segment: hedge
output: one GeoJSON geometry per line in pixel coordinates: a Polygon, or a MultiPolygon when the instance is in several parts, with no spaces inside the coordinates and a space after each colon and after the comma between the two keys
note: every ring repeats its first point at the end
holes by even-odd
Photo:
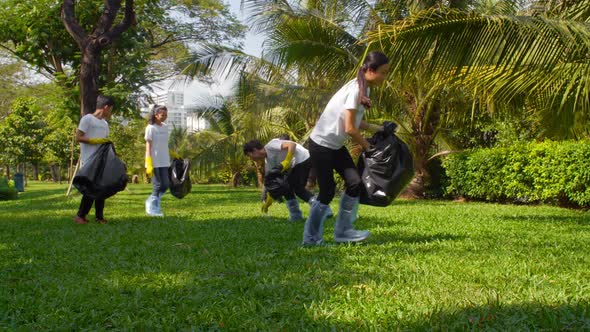
{"type": "Polygon", "coordinates": [[[521,144],[506,148],[478,149],[448,156],[443,161],[448,183],[446,189],[449,194],[469,198],[504,202],[508,201],[526,203],[544,202],[562,205],[570,205],[582,207],[590,207],[590,141],[547,141],[542,143],[521,144]]]}

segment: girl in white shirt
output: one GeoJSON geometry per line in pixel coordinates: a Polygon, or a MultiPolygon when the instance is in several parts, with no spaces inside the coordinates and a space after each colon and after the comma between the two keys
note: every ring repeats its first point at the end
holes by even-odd
{"type": "Polygon", "coordinates": [[[385,81],[389,68],[389,59],[381,52],[374,51],[367,54],[362,66],[357,73],[357,78],[345,84],[330,100],[313,130],[309,140],[309,149],[312,166],[316,169],[319,188],[318,200],[312,205],[304,228],[303,245],[314,245],[323,243],[323,224],[329,209],[328,205],[334,197],[336,185],[333,174],[335,169],[345,181],[346,189],[342,196],[334,230],[334,241],[339,242],[356,242],[365,240],[369,235],[369,231],[359,231],[354,229],[352,225],[357,215],[359,200],[361,180],[355,165],[345,145],[349,137],[366,151],[370,149],[369,143],[361,134],[359,129],[374,131],[382,130],[382,127],[366,123],[363,119],[365,108],[371,108],[371,102],[368,96],[368,86],[379,86],[385,81]]]}
{"type": "Polygon", "coordinates": [[[170,176],[169,172],[170,162],[170,157],[181,158],[175,153],[168,148],[170,133],[168,127],[164,121],[167,119],[167,110],[166,106],[160,105],[156,105],[152,108],[148,121],[148,125],[145,130],[146,152],[146,174],[152,178],[153,189],[152,193],[145,202],[146,213],[150,216],[163,216],[161,209],[161,197],[167,191],[170,186],[170,176]]]}

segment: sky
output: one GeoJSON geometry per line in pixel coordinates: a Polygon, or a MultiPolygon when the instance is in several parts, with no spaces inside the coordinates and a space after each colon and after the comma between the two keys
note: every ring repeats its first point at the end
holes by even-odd
{"type": "MultiPolygon", "coordinates": [[[[173,84],[172,81],[164,83],[156,88],[157,94],[164,93],[171,85],[171,90],[180,91],[184,90],[184,96],[185,104],[201,104],[206,101],[209,97],[220,94],[224,96],[230,95],[235,82],[231,80],[218,81],[211,85],[199,82],[193,82],[187,85],[179,84],[173,84]]],[[[248,31],[245,36],[244,43],[244,52],[256,56],[260,56],[264,39],[264,35],[252,33],[248,31]]],[[[248,13],[244,13],[241,9],[241,0],[226,0],[225,3],[229,4],[231,12],[247,26],[246,20],[248,13]]]]}

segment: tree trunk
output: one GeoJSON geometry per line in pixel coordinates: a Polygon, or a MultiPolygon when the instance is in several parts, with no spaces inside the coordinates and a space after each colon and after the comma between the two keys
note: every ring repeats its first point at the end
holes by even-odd
{"type": "Polygon", "coordinates": [[[59,171],[57,165],[53,164],[51,165],[50,166],[50,171],[52,178],[53,182],[56,183],[59,181],[59,171]]]}
{"type": "Polygon", "coordinates": [[[36,164],[32,164],[33,174],[33,179],[35,180],[39,180],[39,168],[38,164],[34,163],[36,164]]]}
{"type": "Polygon", "coordinates": [[[265,168],[264,163],[255,163],[257,179],[257,184],[258,188],[263,188],[264,184],[264,182],[265,168]]]}
{"type": "Polygon", "coordinates": [[[118,24],[113,26],[115,20],[121,7],[121,0],[113,0],[105,1],[103,12],[92,32],[89,35],[80,24],[77,19],[75,13],[75,0],[63,0],[61,11],[61,18],[67,31],[74,39],[78,45],[82,55],[82,61],[80,71],[80,89],[81,111],[82,115],[95,112],[96,106],[96,98],[98,95],[98,80],[100,72],[100,55],[103,48],[109,45],[131,26],[136,24],[134,8],[134,0],[125,0],[125,8],[123,20],[118,24]]]}
{"type": "Polygon", "coordinates": [[[23,163],[22,165],[24,180],[24,186],[26,187],[28,184],[27,174],[27,170],[26,163],[23,163]]]}
{"type": "Polygon", "coordinates": [[[10,174],[10,165],[6,164],[8,165],[5,165],[7,179],[9,180],[11,179],[10,174]]]}
{"type": "Polygon", "coordinates": [[[414,159],[415,177],[405,190],[402,195],[406,197],[417,198],[425,198],[427,186],[430,182],[430,175],[427,167],[429,157],[434,145],[434,141],[440,118],[440,107],[436,101],[432,105],[421,107],[418,111],[416,101],[414,97],[405,96],[414,110],[414,116],[411,123],[412,129],[412,135],[414,154],[414,159]]]}
{"type": "Polygon", "coordinates": [[[239,171],[235,171],[233,175],[231,184],[233,188],[237,188],[240,183],[241,177],[241,173],[239,171]]]}
{"type": "Polygon", "coordinates": [[[84,52],[80,69],[80,89],[81,109],[82,113],[81,116],[88,114],[94,113],[96,106],[96,101],[98,94],[98,79],[100,71],[100,48],[94,47],[87,47],[84,52]]]}

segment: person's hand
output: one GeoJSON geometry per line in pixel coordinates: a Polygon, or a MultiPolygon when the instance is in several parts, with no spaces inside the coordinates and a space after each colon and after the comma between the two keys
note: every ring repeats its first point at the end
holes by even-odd
{"type": "Polygon", "coordinates": [[[169,150],[169,155],[174,159],[182,160],[183,159],[178,153],[173,150],[169,150]]]}
{"type": "Polygon", "coordinates": [[[266,200],[262,203],[261,210],[264,214],[268,213],[268,209],[269,207],[273,202],[273,200],[271,196],[269,195],[267,195],[266,200]]]}
{"type": "Polygon", "coordinates": [[[153,166],[152,157],[150,156],[146,158],[146,173],[148,177],[152,177],[153,173],[153,166]]]}
{"type": "Polygon", "coordinates": [[[383,130],[385,133],[393,135],[395,132],[397,128],[397,124],[393,122],[389,121],[384,121],[383,124],[383,130]]]}
{"type": "Polygon", "coordinates": [[[292,151],[288,151],[286,156],[285,158],[280,164],[282,167],[282,172],[286,172],[291,166],[291,162],[293,157],[293,153],[292,151]]]}
{"type": "Polygon", "coordinates": [[[97,145],[109,143],[113,143],[112,142],[110,139],[106,138],[90,138],[92,139],[88,139],[88,143],[92,145],[97,145]]]}

